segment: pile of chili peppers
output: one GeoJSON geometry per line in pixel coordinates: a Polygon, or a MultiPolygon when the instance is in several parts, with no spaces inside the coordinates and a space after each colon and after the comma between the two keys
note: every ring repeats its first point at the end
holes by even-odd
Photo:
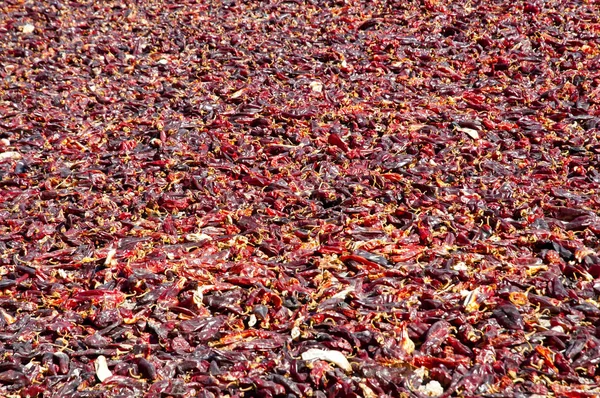
{"type": "Polygon", "coordinates": [[[594,1],[345,0],[263,1],[3,0],[0,9],[0,395],[7,397],[522,397],[596,397],[600,395],[600,241],[600,108],[600,14],[594,1]]]}

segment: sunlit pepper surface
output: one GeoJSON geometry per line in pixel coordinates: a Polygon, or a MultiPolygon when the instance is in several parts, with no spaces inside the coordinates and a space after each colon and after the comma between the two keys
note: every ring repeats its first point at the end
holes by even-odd
{"type": "Polygon", "coordinates": [[[126,1],[0,0],[0,395],[7,397],[440,397],[598,397],[600,380],[600,268],[599,243],[600,13],[594,1],[316,1],[126,1]]]}

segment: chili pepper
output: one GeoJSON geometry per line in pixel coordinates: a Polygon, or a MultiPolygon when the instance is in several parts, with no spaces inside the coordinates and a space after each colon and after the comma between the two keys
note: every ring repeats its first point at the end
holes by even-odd
{"type": "Polygon", "coordinates": [[[446,321],[438,321],[431,326],[427,332],[424,343],[421,347],[421,351],[426,354],[430,354],[436,350],[439,346],[445,342],[450,332],[450,324],[446,321]]]}
{"type": "Polygon", "coordinates": [[[515,330],[522,330],[524,327],[523,320],[521,315],[517,308],[513,305],[509,303],[501,304],[493,313],[500,324],[508,329],[515,330]]]}

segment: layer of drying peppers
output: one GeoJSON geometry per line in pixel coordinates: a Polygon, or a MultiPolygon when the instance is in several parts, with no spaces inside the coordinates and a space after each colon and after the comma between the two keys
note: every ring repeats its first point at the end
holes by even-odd
{"type": "Polygon", "coordinates": [[[0,9],[0,396],[29,397],[597,397],[600,393],[600,254],[600,171],[600,14],[594,1],[443,1],[316,1],[181,1],[3,0],[0,9]]]}

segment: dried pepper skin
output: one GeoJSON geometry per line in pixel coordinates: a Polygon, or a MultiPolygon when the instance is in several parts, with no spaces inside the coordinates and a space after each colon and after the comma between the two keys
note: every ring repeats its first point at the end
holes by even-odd
{"type": "Polygon", "coordinates": [[[492,311],[494,315],[500,324],[506,328],[512,330],[524,330],[524,325],[523,320],[521,315],[517,308],[513,304],[508,303],[500,305],[496,310],[492,311]]]}
{"type": "Polygon", "coordinates": [[[597,6],[579,1],[478,2],[456,1],[224,1],[132,2],[6,1],[0,5],[0,396],[43,397],[157,396],[190,397],[250,396],[281,397],[528,396],[599,397],[600,201],[596,192],[600,181],[600,49],[597,6]]]}
{"type": "Polygon", "coordinates": [[[421,347],[421,351],[427,354],[430,354],[438,348],[445,342],[450,332],[450,324],[446,321],[438,321],[430,327],[430,328],[427,332],[424,343],[421,347]]]}

